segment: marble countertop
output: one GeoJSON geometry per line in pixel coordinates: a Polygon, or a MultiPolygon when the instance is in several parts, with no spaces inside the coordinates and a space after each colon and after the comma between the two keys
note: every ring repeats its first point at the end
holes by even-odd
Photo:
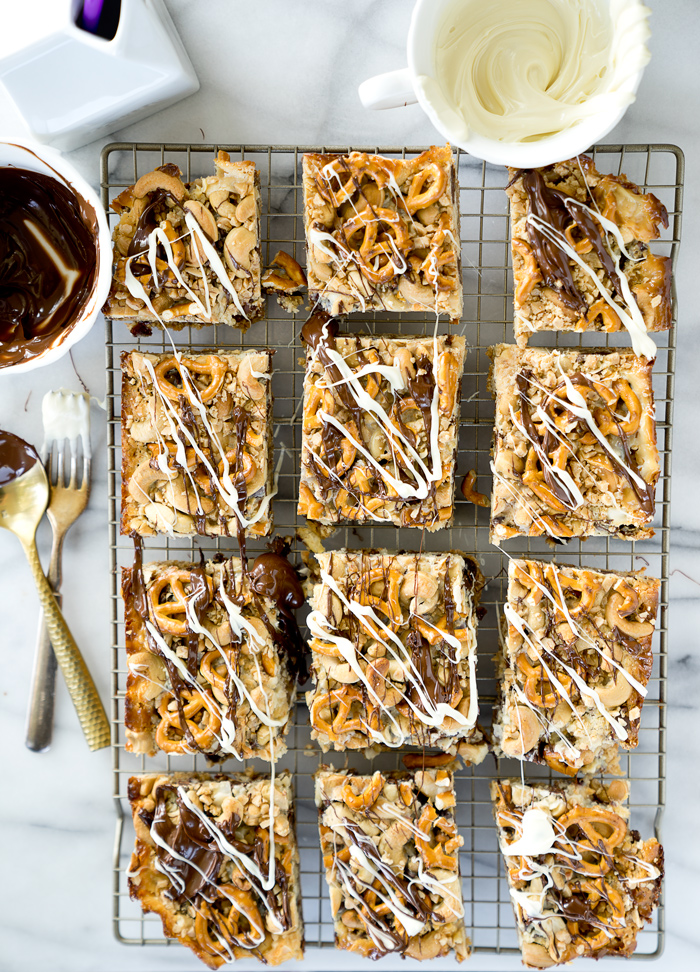
{"type": "MultiPolygon", "coordinates": [[[[182,948],[126,948],[112,937],[111,904],[114,814],[110,752],[88,753],[64,687],[59,680],[56,733],[51,751],[38,757],[24,747],[24,729],[37,617],[37,599],[16,539],[0,533],[0,584],[3,624],[0,645],[0,738],[4,740],[5,767],[0,795],[0,837],[4,895],[0,917],[1,967],[8,972],[107,972],[193,969],[198,963],[182,948]]],[[[166,0],[201,81],[199,93],[114,135],[115,139],[300,144],[429,144],[437,137],[417,105],[387,113],[363,111],[356,94],[357,83],[373,73],[402,66],[411,4],[406,0],[306,1],[166,0]]],[[[700,7],[695,0],[653,0],[651,58],[635,103],[607,141],[676,143],[684,150],[687,163],[683,241],[678,269],[679,326],[674,435],[670,636],[669,641],[667,803],[663,826],[666,861],[666,949],[657,969],[688,968],[700,959],[700,928],[696,908],[700,845],[694,838],[700,794],[694,770],[700,751],[694,719],[700,717],[700,653],[698,646],[700,507],[697,497],[700,468],[695,405],[700,409],[700,353],[689,328],[696,326],[697,255],[700,244],[700,134],[697,38],[700,34],[700,7]]],[[[94,483],[89,507],[72,531],[64,553],[64,608],[105,701],[110,691],[109,569],[108,564],[106,438],[105,414],[93,408],[94,483]]],[[[35,442],[41,442],[40,401],[47,390],[63,386],[78,390],[81,380],[99,400],[105,395],[104,334],[99,321],[87,338],[54,367],[0,380],[0,424],[35,442]]],[[[89,182],[97,186],[99,152],[106,139],[72,153],[71,158],[89,182]]],[[[468,965],[476,970],[521,968],[518,957],[477,954],[468,965]]],[[[304,968],[358,968],[359,961],[326,951],[306,962],[304,968]]],[[[3,94],[0,98],[0,133],[20,136],[22,127],[3,94]]],[[[40,552],[47,557],[51,536],[45,522],[40,529],[40,552]]],[[[603,958],[596,967],[601,972],[621,966],[603,958]]],[[[631,959],[626,967],[639,970],[648,964],[631,959]]]]}

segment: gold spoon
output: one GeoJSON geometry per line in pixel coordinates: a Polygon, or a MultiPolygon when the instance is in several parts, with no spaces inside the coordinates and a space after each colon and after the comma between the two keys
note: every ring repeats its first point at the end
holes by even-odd
{"type": "Polygon", "coordinates": [[[0,430],[0,526],[15,534],[21,543],[32,571],[55,655],[60,666],[90,749],[94,751],[110,745],[110,726],[105,711],[87,667],[65,621],[41,566],[35,543],[36,530],[48,504],[49,486],[45,470],[32,446],[13,434],[0,430]]]}

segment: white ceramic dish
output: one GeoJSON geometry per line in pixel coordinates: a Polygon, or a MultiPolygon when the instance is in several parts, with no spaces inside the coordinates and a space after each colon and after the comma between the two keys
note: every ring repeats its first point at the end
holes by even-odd
{"type": "MultiPolygon", "coordinates": [[[[572,157],[585,151],[611,131],[623,117],[627,106],[607,112],[601,112],[558,133],[530,142],[506,142],[486,137],[470,128],[466,137],[458,131],[463,125],[448,126],[438,115],[426,92],[425,79],[434,79],[437,74],[435,64],[436,38],[444,22],[447,9],[454,0],[417,0],[413,10],[407,41],[407,68],[370,78],[358,87],[360,98],[365,108],[384,109],[418,103],[444,138],[473,155],[490,163],[526,168],[538,167],[572,157]]],[[[623,13],[622,24],[627,26],[631,20],[646,20],[645,9],[641,0],[609,0],[611,12],[623,13]]],[[[643,74],[643,67],[627,77],[618,89],[622,94],[635,95],[643,74]]]]}
{"type": "Polygon", "coordinates": [[[81,312],[77,320],[56,346],[47,348],[44,352],[26,361],[0,368],[0,381],[3,375],[25,372],[53,363],[62,357],[79,341],[86,335],[94,324],[108,295],[112,272],[112,255],[111,236],[108,221],[98,195],[70,163],[64,159],[60,153],[43,145],[13,140],[0,142],[0,167],[14,166],[34,171],[60,180],[83,198],[89,211],[93,212],[97,229],[97,266],[94,290],[81,312]]]}

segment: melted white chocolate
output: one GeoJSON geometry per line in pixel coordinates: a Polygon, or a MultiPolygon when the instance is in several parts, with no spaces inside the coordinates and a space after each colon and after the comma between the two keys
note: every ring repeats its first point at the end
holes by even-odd
{"type": "Polygon", "coordinates": [[[467,139],[471,129],[482,136],[504,142],[531,142],[558,133],[599,114],[613,116],[635,99],[627,83],[650,60],[647,48],[649,10],[636,0],[534,0],[455,0],[447,5],[436,35],[434,52],[435,76],[419,76],[416,82],[432,109],[456,141],[467,139]]]}

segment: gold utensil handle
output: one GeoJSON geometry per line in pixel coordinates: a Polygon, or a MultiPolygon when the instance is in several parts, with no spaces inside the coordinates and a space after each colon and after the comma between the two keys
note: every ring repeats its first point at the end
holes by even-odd
{"type": "Polygon", "coordinates": [[[65,621],[41,566],[34,540],[22,542],[36,585],[53,649],[62,672],[89,747],[93,751],[106,747],[110,742],[110,728],[107,716],[89,671],[65,621]]]}

